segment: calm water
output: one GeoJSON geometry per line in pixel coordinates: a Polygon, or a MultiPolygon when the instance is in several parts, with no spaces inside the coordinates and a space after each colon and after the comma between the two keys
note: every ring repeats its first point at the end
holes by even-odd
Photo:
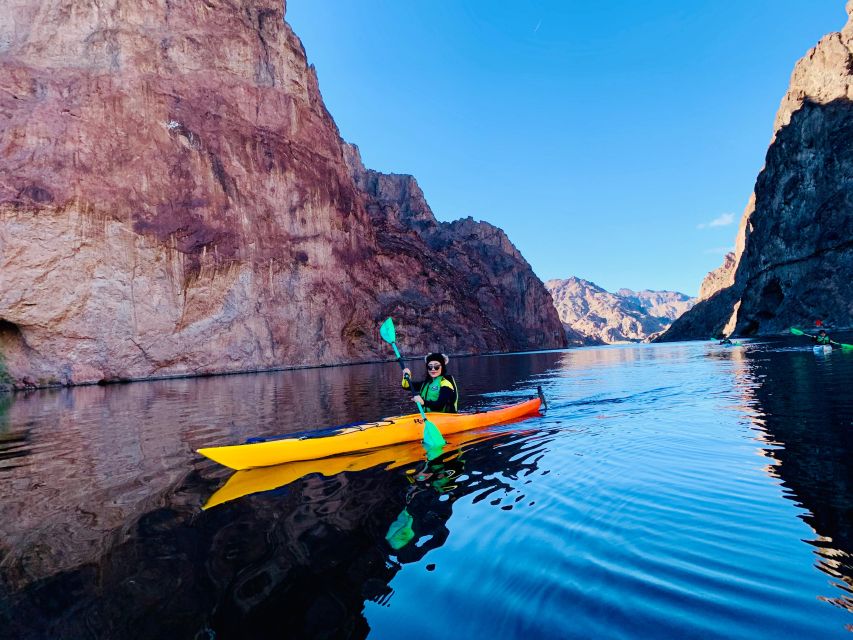
{"type": "Polygon", "coordinates": [[[311,472],[285,467],[251,477],[247,494],[202,511],[204,503],[221,499],[231,472],[193,453],[196,448],[410,412],[395,364],[169,381],[39,392],[0,399],[0,638],[492,638],[853,638],[853,352],[818,356],[794,339],[727,348],[705,343],[628,346],[454,360],[467,407],[490,407],[525,396],[541,384],[551,404],[547,414],[458,444],[427,466],[416,447],[352,461],[348,472],[326,465],[311,472]],[[389,528],[409,518],[414,538],[389,544],[389,528]]]}

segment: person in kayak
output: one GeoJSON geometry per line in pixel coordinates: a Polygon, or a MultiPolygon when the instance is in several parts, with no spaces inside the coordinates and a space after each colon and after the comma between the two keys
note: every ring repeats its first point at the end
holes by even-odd
{"type": "Polygon", "coordinates": [[[718,344],[723,345],[729,345],[733,344],[730,338],[720,335],[720,340],[718,344]]]}
{"type": "MultiPolygon", "coordinates": [[[[448,356],[441,353],[431,353],[425,357],[427,373],[426,379],[419,383],[415,383],[414,388],[420,392],[411,398],[423,407],[426,412],[435,412],[456,413],[458,409],[458,389],[455,379],[447,373],[448,356]]],[[[411,378],[411,371],[404,367],[402,384],[403,388],[410,389],[409,382],[411,378]]]]}
{"type": "Polygon", "coordinates": [[[811,339],[818,345],[842,346],[840,344],[831,340],[827,333],[824,329],[821,329],[817,335],[810,335],[811,339]]]}

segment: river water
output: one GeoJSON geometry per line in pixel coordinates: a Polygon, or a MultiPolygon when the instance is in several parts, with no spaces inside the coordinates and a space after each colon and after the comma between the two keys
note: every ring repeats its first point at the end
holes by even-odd
{"type": "Polygon", "coordinates": [[[522,399],[541,385],[550,405],[545,415],[454,441],[440,457],[428,463],[417,446],[298,468],[285,466],[242,477],[196,454],[195,449],[411,412],[394,363],[40,391],[0,397],[0,637],[8,638],[492,638],[853,638],[853,352],[817,356],[800,338],[723,347],[710,343],[617,346],[458,359],[450,364],[463,390],[463,408],[486,408],[522,399]],[[410,522],[411,540],[390,535],[404,520],[410,522]]]}

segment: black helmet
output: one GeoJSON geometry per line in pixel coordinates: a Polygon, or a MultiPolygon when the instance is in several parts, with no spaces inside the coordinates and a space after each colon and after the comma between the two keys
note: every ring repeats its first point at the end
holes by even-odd
{"type": "Polygon", "coordinates": [[[425,357],[425,363],[427,364],[433,361],[438,362],[442,365],[442,369],[445,370],[447,365],[449,362],[449,357],[442,353],[431,353],[425,357]]]}

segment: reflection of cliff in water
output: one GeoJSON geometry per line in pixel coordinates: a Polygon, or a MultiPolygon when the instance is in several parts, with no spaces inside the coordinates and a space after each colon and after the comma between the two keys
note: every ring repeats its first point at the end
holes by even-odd
{"type": "Polygon", "coordinates": [[[365,599],[383,601],[391,596],[389,583],[404,563],[416,560],[448,538],[447,524],[457,498],[474,493],[477,501],[497,492],[515,491],[505,480],[532,473],[542,449],[541,440],[508,435],[472,446],[460,455],[453,451],[435,463],[453,470],[453,483],[447,491],[436,491],[429,482],[410,481],[407,467],[390,471],[372,470],[329,477],[309,476],[278,490],[247,497],[200,514],[189,497],[211,490],[195,472],[167,499],[165,506],[145,514],[127,538],[90,564],[36,582],[15,593],[0,593],[0,628],[18,638],[155,637],[167,630],[171,637],[205,637],[204,629],[215,631],[215,637],[304,637],[309,638],[364,637],[370,631],[362,614],[365,599]],[[384,539],[390,525],[406,505],[414,517],[415,539],[395,553],[384,539]]]}
{"type": "Polygon", "coordinates": [[[810,351],[802,353],[764,351],[749,353],[753,378],[762,382],[753,388],[759,411],[764,415],[764,427],[768,441],[779,446],[766,450],[766,455],[779,463],[768,467],[770,473],[781,480],[789,498],[808,510],[802,517],[819,536],[812,543],[819,557],[818,566],[835,580],[844,593],[841,598],[832,598],[834,604],[853,610],[853,486],[851,472],[853,453],[853,358],[844,354],[829,358],[814,356],[810,351]]]}
{"type": "MultiPolygon", "coordinates": [[[[139,519],[175,499],[173,492],[186,484],[193,465],[220,480],[228,470],[207,463],[193,451],[199,447],[240,443],[253,436],[272,436],[409,412],[414,405],[400,385],[400,372],[395,362],[382,364],[150,382],[18,393],[0,398],[0,580],[8,591],[17,591],[54,575],[93,563],[126,538],[139,519]]],[[[480,400],[474,394],[519,387],[532,391],[527,379],[545,374],[559,359],[560,353],[547,353],[524,357],[453,358],[452,367],[463,387],[463,405],[494,403],[499,399],[480,400]]],[[[201,504],[211,493],[210,487],[196,488],[198,493],[181,497],[186,503],[201,504]]],[[[423,360],[412,367],[422,373],[423,360]]]]}

